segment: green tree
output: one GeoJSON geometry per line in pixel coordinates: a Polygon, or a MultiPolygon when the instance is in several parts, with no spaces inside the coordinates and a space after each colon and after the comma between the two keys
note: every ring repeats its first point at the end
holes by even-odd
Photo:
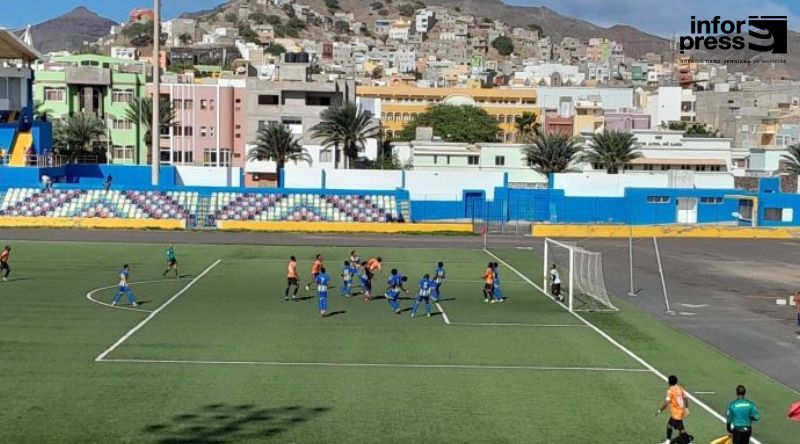
{"type": "Polygon", "coordinates": [[[609,174],[618,174],[620,169],[626,164],[635,159],[641,157],[641,153],[637,151],[638,145],[633,134],[626,132],[605,130],[601,133],[593,133],[589,144],[586,148],[582,160],[588,162],[602,165],[606,169],[609,174]]]}
{"type": "Polygon", "coordinates": [[[104,122],[96,116],[92,114],[77,113],[62,120],[55,130],[54,139],[57,144],[54,149],[58,154],[67,155],[70,161],[74,161],[79,154],[97,152],[96,149],[99,141],[106,133],[106,128],[104,122]]]}
{"type": "Polygon", "coordinates": [[[239,23],[238,28],[240,37],[246,42],[256,43],[257,44],[262,44],[259,36],[248,24],[244,23],[239,23]]]}
{"type": "Polygon", "coordinates": [[[384,8],[384,4],[382,2],[376,1],[370,4],[371,9],[375,10],[379,10],[383,8],[384,8]]]}
{"type": "Polygon", "coordinates": [[[787,154],[783,154],[780,159],[785,162],[785,170],[791,174],[800,174],[800,144],[795,144],[787,147],[787,154]]]}
{"type": "Polygon", "coordinates": [[[580,151],[579,143],[573,138],[561,133],[543,135],[538,134],[531,139],[530,143],[526,144],[522,149],[523,156],[529,166],[538,172],[546,176],[552,173],[558,173],[566,171],[574,160],[580,151]]]}
{"type": "Polygon", "coordinates": [[[387,16],[390,14],[389,10],[385,9],[381,9],[378,11],[378,15],[381,16],[387,16]]]}
{"type": "MultiPolygon", "coordinates": [[[[152,159],[151,155],[152,145],[152,129],[153,103],[151,97],[144,97],[135,99],[129,103],[125,111],[125,118],[138,127],[145,127],[144,133],[145,143],[148,152],[147,159],[152,159]]],[[[159,125],[162,131],[178,125],[177,119],[176,115],[177,111],[169,100],[159,100],[159,125]]]]}
{"type": "Polygon", "coordinates": [[[439,137],[448,142],[458,142],[475,143],[496,141],[497,134],[500,130],[497,120],[481,108],[470,106],[460,106],[439,104],[432,106],[425,112],[419,115],[416,120],[405,125],[402,131],[395,138],[399,140],[415,140],[417,127],[432,127],[434,135],[439,137]]]}
{"type": "Polygon", "coordinates": [[[248,17],[249,20],[254,23],[260,25],[266,24],[268,19],[268,17],[265,13],[258,11],[251,13],[248,17]]]}
{"type": "Polygon", "coordinates": [[[514,45],[512,39],[506,36],[500,36],[491,42],[492,47],[493,47],[498,51],[500,55],[504,56],[508,56],[514,52],[514,45]]]}
{"type": "Polygon", "coordinates": [[[384,68],[379,65],[374,67],[371,73],[371,78],[374,79],[381,79],[384,75],[384,68]]]}
{"type": "Polygon", "coordinates": [[[40,100],[35,100],[33,106],[33,115],[35,120],[49,120],[52,118],[53,110],[49,108],[46,108],[44,101],[40,100]]]}
{"type": "Polygon", "coordinates": [[[286,48],[282,45],[278,43],[272,43],[266,48],[266,52],[272,55],[277,56],[278,56],[286,52],[286,48]]]}
{"type": "Polygon", "coordinates": [[[184,45],[187,45],[193,41],[193,37],[189,34],[187,33],[183,33],[178,36],[179,41],[184,45]]]}
{"type": "Polygon", "coordinates": [[[256,136],[256,140],[251,143],[255,146],[248,152],[248,160],[255,161],[274,161],[276,164],[278,177],[280,177],[280,171],[284,168],[286,163],[290,161],[306,161],[311,165],[312,161],[311,157],[300,144],[298,138],[295,138],[290,129],[286,126],[272,121],[269,125],[257,131],[256,136]]]}
{"type": "Polygon", "coordinates": [[[336,33],[339,34],[348,34],[350,31],[350,26],[348,22],[341,20],[339,20],[335,22],[334,27],[336,33]]]}
{"type": "Polygon", "coordinates": [[[340,4],[339,6],[338,0],[325,0],[326,7],[331,11],[335,11],[340,9],[340,4]]]}
{"type": "Polygon", "coordinates": [[[276,15],[268,15],[266,19],[266,23],[267,23],[274,26],[282,23],[281,17],[276,15]]]}
{"type": "Polygon", "coordinates": [[[367,139],[379,137],[380,127],[373,121],[372,114],[361,109],[353,102],[347,101],[339,106],[332,106],[321,112],[321,122],[310,129],[313,137],[322,140],[322,144],[327,147],[334,147],[338,158],[338,153],[341,148],[348,161],[347,167],[353,166],[361,150],[365,149],[367,139]]]}
{"type": "Polygon", "coordinates": [[[237,14],[233,12],[229,12],[224,15],[225,22],[226,21],[234,24],[238,23],[239,19],[237,14]]]}
{"type": "Polygon", "coordinates": [[[154,24],[150,21],[143,23],[139,22],[131,24],[123,28],[122,35],[128,38],[131,45],[139,47],[147,46],[153,43],[154,28],[154,24]]]}
{"type": "Polygon", "coordinates": [[[415,10],[414,5],[407,3],[406,3],[397,7],[398,13],[402,16],[407,17],[411,16],[415,14],[415,10]]]}
{"type": "Polygon", "coordinates": [[[515,126],[518,133],[523,139],[539,133],[539,129],[536,121],[537,117],[535,113],[526,111],[522,115],[515,118],[515,126]]]}

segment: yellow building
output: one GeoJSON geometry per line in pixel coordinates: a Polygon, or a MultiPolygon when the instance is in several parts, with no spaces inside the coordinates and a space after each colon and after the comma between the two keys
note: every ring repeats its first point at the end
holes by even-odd
{"type": "Polygon", "coordinates": [[[356,96],[362,100],[374,100],[380,103],[373,109],[380,110],[380,118],[387,137],[390,138],[403,129],[405,124],[414,120],[429,107],[436,104],[467,105],[480,107],[497,119],[500,127],[499,140],[509,143],[516,142],[515,118],[521,116],[525,112],[532,112],[540,116],[536,89],[512,89],[494,88],[490,89],[474,88],[423,88],[401,85],[391,86],[357,86],[356,96]]]}
{"type": "Polygon", "coordinates": [[[578,136],[585,134],[593,133],[602,130],[604,122],[604,115],[601,101],[582,100],[575,103],[575,110],[573,130],[573,136],[578,136]]]}

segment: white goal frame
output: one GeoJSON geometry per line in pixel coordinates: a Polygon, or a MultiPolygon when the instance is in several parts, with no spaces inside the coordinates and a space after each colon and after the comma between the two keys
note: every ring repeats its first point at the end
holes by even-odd
{"type": "MultiPolygon", "coordinates": [[[[574,245],[572,245],[550,238],[544,238],[543,269],[543,283],[542,287],[549,294],[550,285],[548,285],[549,278],[550,258],[549,244],[553,244],[567,250],[569,255],[568,264],[567,288],[568,292],[567,299],[567,307],[570,312],[575,312],[574,295],[574,280],[575,250],[579,249],[588,253],[600,255],[600,253],[588,251],[574,245]]],[[[609,311],[617,311],[617,308],[612,305],[609,300],[608,307],[609,311]]],[[[590,297],[597,298],[589,294],[590,297]]],[[[600,271],[602,274],[602,267],[600,271]]]]}

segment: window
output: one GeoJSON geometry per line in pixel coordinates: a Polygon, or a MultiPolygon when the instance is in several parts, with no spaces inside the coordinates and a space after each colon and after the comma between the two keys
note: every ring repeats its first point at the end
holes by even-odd
{"type": "MultiPolygon", "coordinates": [[[[61,102],[65,101],[66,95],[64,88],[49,88],[45,87],[44,90],[44,101],[57,101],[61,102]]],[[[6,89],[1,87],[0,87],[0,89],[6,89]]]]}
{"type": "Polygon", "coordinates": [[[258,121],[258,131],[266,129],[269,125],[274,124],[278,124],[278,122],[276,121],[264,121],[262,120],[258,121]]]}
{"type": "Polygon", "coordinates": [[[447,155],[449,156],[446,156],[446,161],[447,165],[450,165],[451,163],[451,156],[447,155]]]}
{"type": "Polygon", "coordinates": [[[215,110],[215,99],[211,99],[209,104],[210,110],[215,110]]]}
{"type": "Polygon", "coordinates": [[[258,98],[258,104],[261,105],[279,105],[279,96],[277,95],[259,95],[258,98]]]}
{"type": "Polygon", "coordinates": [[[172,101],[172,105],[173,109],[177,110],[181,109],[182,103],[183,102],[179,99],[173,99],[172,101]]]}
{"type": "Polygon", "coordinates": [[[319,156],[319,162],[327,163],[331,163],[332,161],[332,150],[330,149],[324,149],[320,151],[319,156]]]}
{"type": "Polygon", "coordinates": [[[112,103],[130,103],[133,99],[133,90],[112,90],[112,103]]]}
{"type": "Polygon", "coordinates": [[[670,202],[670,197],[668,196],[647,196],[647,203],[665,204],[670,202]]]}
{"type": "Polygon", "coordinates": [[[113,159],[117,162],[133,162],[133,146],[114,146],[112,150],[113,159]]]}
{"type": "Polygon", "coordinates": [[[204,99],[201,99],[200,102],[200,108],[201,110],[205,110],[208,109],[208,100],[204,99]]]}
{"type": "Polygon", "coordinates": [[[438,164],[438,155],[434,155],[433,158],[433,162],[434,164],[438,164]]]}
{"type": "Polygon", "coordinates": [[[193,109],[193,100],[189,99],[188,99],[184,101],[184,110],[189,110],[193,109]]]}
{"type": "Polygon", "coordinates": [[[782,208],[764,208],[764,220],[771,221],[782,221],[783,210],[782,208]]]}
{"type": "Polygon", "coordinates": [[[200,137],[207,137],[208,131],[207,132],[207,127],[203,126],[201,126],[200,129],[200,137]]]}
{"type": "Polygon", "coordinates": [[[235,101],[236,104],[240,104],[241,102],[241,98],[236,98],[235,101]]]}
{"type": "Polygon", "coordinates": [[[209,138],[214,138],[215,136],[215,127],[209,127],[209,138]]]}
{"type": "Polygon", "coordinates": [[[392,113],[388,113],[387,115],[386,113],[386,119],[384,119],[388,122],[392,122],[393,120],[393,115],[392,113]]]}
{"type": "Polygon", "coordinates": [[[133,128],[133,124],[131,121],[123,119],[114,119],[112,124],[112,128],[115,130],[122,130],[126,131],[134,129],[133,128]]]}
{"type": "Polygon", "coordinates": [[[701,197],[699,201],[703,204],[722,204],[724,198],[720,197],[701,197]]]}
{"type": "Polygon", "coordinates": [[[495,156],[495,166],[504,166],[505,164],[505,157],[503,156],[495,156]]]}
{"type": "MultiPolygon", "coordinates": [[[[203,166],[217,166],[217,148],[206,148],[204,151],[203,166]]],[[[219,166],[231,166],[231,149],[220,149],[219,151],[220,159],[219,166]]]]}
{"type": "Polygon", "coordinates": [[[193,127],[189,126],[185,126],[184,129],[184,135],[187,136],[193,136],[193,127]]]}
{"type": "Polygon", "coordinates": [[[332,102],[331,96],[325,96],[307,95],[305,99],[306,106],[330,106],[332,102]]]}

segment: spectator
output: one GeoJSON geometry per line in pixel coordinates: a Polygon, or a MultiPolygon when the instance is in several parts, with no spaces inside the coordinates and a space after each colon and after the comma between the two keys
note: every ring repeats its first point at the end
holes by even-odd
{"type": "Polygon", "coordinates": [[[51,178],[47,175],[42,175],[41,179],[44,187],[44,191],[51,191],[52,189],[52,182],[51,178]]]}
{"type": "Polygon", "coordinates": [[[745,398],[746,393],[746,389],[743,385],[739,385],[736,389],[737,399],[730,403],[727,412],[727,428],[732,437],[732,444],[749,444],[752,432],[752,423],[760,420],[760,414],[754,403],[745,398]]]}
{"type": "Polygon", "coordinates": [[[112,179],[113,181],[112,175],[109,174],[106,178],[103,184],[104,190],[107,192],[111,188],[112,184],[112,179]]]}

